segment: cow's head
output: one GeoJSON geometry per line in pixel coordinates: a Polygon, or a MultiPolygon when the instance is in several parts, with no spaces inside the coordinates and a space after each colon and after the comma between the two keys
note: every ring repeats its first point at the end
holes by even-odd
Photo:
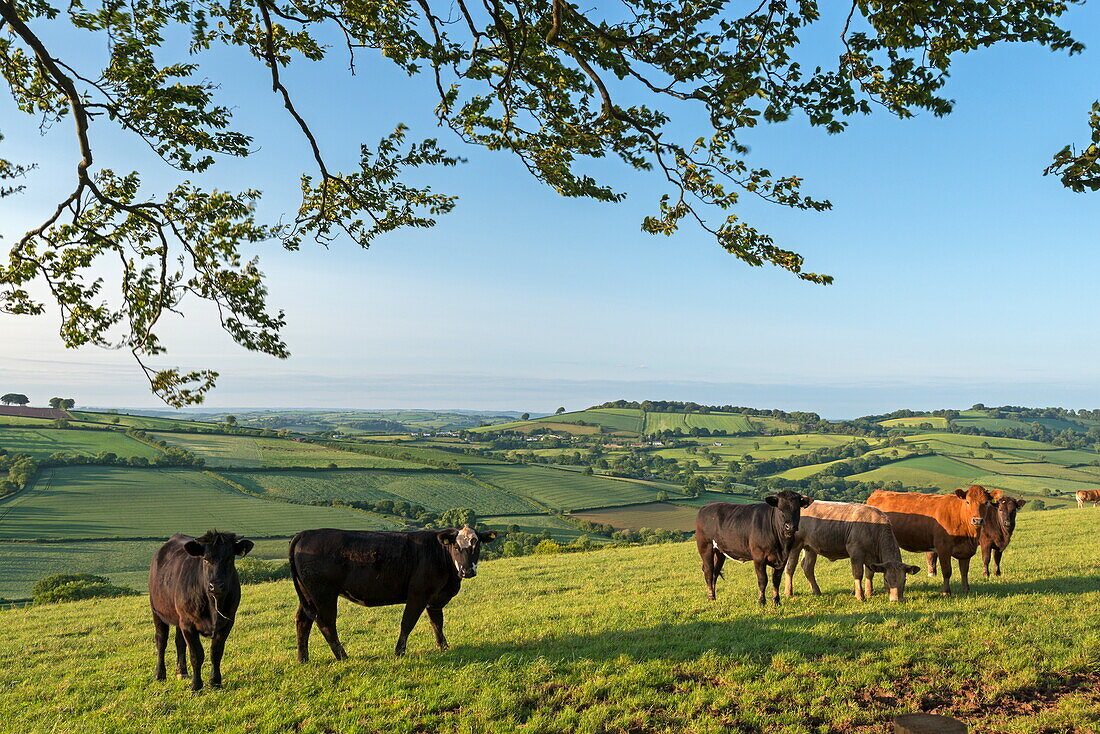
{"type": "Polygon", "coordinates": [[[966,504],[970,525],[978,527],[983,525],[987,514],[987,510],[992,507],[993,498],[985,488],[979,485],[971,485],[967,490],[956,489],[954,494],[966,504]]]}
{"type": "Polygon", "coordinates": [[[995,503],[997,515],[1001,526],[1007,533],[1011,534],[1014,530],[1016,522],[1016,515],[1019,509],[1025,505],[1028,501],[1010,497],[1006,495],[1000,490],[994,490],[990,493],[995,503]]]}
{"type": "Polygon", "coordinates": [[[461,530],[451,528],[438,531],[437,536],[444,549],[448,552],[460,578],[471,578],[476,575],[478,562],[482,543],[492,542],[497,536],[496,531],[487,531],[481,532],[465,525],[461,530]]]}
{"type": "Polygon", "coordinates": [[[799,530],[800,508],[808,507],[814,500],[791,490],[783,490],[775,494],[765,497],[765,502],[774,507],[779,515],[783,537],[790,538],[799,530]]]}
{"type": "Polygon", "coordinates": [[[906,576],[915,574],[921,571],[919,567],[898,561],[869,564],[869,568],[884,575],[885,584],[889,592],[889,598],[891,602],[903,602],[906,580],[906,576]]]}
{"type": "Polygon", "coordinates": [[[201,537],[185,542],[184,551],[190,556],[201,559],[201,581],[203,589],[217,600],[224,597],[238,580],[234,562],[236,556],[244,556],[253,549],[254,545],[252,541],[233,534],[211,530],[201,537]]]}

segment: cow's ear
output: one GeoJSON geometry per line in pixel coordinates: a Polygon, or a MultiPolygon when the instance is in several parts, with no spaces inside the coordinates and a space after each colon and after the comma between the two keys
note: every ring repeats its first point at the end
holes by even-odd
{"type": "Polygon", "coordinates": [[[998,489],[994,489],[989,492],[990,496],[996,501],[998,501],[1002,498],[1004,494],[1002,490],[998,489]]]}
{"type": "Polygon", "coordinates": [[[456,540],[458,532],[456,529],[451,528],[443,530],[437,532],[437,538],[442,545],[453,545],[456,540]]]}
{"type": "Polygon", "coordinates": [[[190,540],[185,543],[183,547],[185,552],[192,557],[203,557],[205,554],[205,546],[195,540],[190,540]]]}
{"type": "Polygon", "coordinates": [[[487,531],[478,531],[478,537],[479,541],[485,543],[490,543],[494,541],[498,536],[498,532],[491,530],[487,531]]]}
{"type": "Polygon", "coordinates": [[[239,539],[234,546],[236,555],[240,556],[244,556],[253,550],[254,546],[253,541],[246,539],[239,539]]]}
{"type": "Polygon", "coordinates": [[[904,565],[905,573],[909,575],[913,575],[919,573],[921,569],[917,566],[913,565],[904,565]]]}
{"type": "Polygon", "coordinates": [[[967,495],[966,491],[962,489],[956,489],[954,492],[955,495],[961,499],[966,499],[967,495]]]}
{"type": "Polygon", "coordinates": [[[803,508],[807,507],[815,501],[812,497],[802,496],[800,500],[800,506],[803,508]]]}
{"type": "Polygon", "coordinates": [[[871,563],[873,564],[868,564],[868,568],[876,572],[885,573],[888,567],[886,563],[871,563]]]}
{"type": "Polygon", "coordinates": [[[777,506],[779,499],[776,495],[769,495],[764,498],[765,502],[773,506],[777,506]]]}
{"type": "Polygon", "coordinates": [[[1022,499],[1018,499],[1017,498],[1016,503],[1017,508],[1023,507],[1029,501],[1022,499]]]}

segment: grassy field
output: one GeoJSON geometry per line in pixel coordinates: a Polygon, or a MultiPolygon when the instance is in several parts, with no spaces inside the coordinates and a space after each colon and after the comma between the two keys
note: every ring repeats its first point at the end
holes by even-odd
{"type": "Polygon", "coordinates": [[[945,429],[949,426],[946,418],[938,416],[914,416],[916,417],[899,418],[884,420],[878,423],[886,428],[901,427],[909,427],[916,428],[924,424],[926,424],[936,429],[945,429]]]}
{"type": "Polygon", "coordinates": [[[496,466],[480,466],[470,467],[471,473],[480,479],[513,494],[529,498],[549,508],[560,510],[576,510],[655,501],[658,489],[642,482],[629,482],[546,468],[503,464],[496,466]]]}
{"type": "Polygon", "coordinates": [[[211,424],[184,418],[167,418],[138,416],[114,413],[102,413],[82,411],[70,411],[71,415],[79,421],[101,423],[120,426],[124,428],[134,428],[148,430],[169,430],[182,428],[209,429],[215,428],[211,424]]]}
{"type": "MultiPolygon", "coordinates": [[[[0,598],[13,599],[29,598],[34,581],[56,573],[89,573],[108,576],[115,583],[141,590],[145,589],[151,557],[167,538],[159,540],[117,540],[38,543],[0,542],[0,598]]],[[[268,559],[285,559],[288,551],[288,539],[255,539],[256,547],[250,556],[268,559]]]]}
{"type": "MultiPolygon", "coordinates": [[[[479,518],[479,522],[483,522],[491,527],[506,530],[512,526],[517,526],[520,531],[537,535],[548,532],[552,539],[564,543],[569,543],[584,533],[575,526],[552,515],[499,515],[479,518]]],[[[598,543],[602,540],[596,536],[591,538],[598,543]]]]}
{"type": "Polygon", "coordinates": [[[581,421],[598,425],[613,431],[619,431],[638,434],[642,432],[644,426],[642,410],[633,409],[612,409],[596,409],[562,414],[538,419],[539,422],[566,423],[574,423],[581,421]]]}
{"type": "Polygon", "coordinates": [[[181,681],[152,682],[152,632],[145,599],[132,598],[0,611],[6,642],[0,649],[0,719],[7,731],[72,733],[89,731],[364,732],[467,734],[486,731],[599,734],[758,732],[781,734],[887,734],[892,715],[921,710],[955,715],[983,734],[1083,733],[1100,730],[1100,634],[1095,625],[1100,579],[1094,572],[1100,538],[1067,510],[1021,515],[1017,536],[1005,559],[1006,576],[992,582],[976,581],[971,595],[941,598],[937,580],[912,576],[905,605],[890,605],[881,593],[865,604],[852,600],[848,563],[818,563],[821,598],[801,594],[778,609],[757,610],[752,567],[728,563],[717,602],[706,601],[693,543],[489,561],[446,610],[450,651],[436,651],[425,619],[412,634],[406,658],[391,657],[401,607],[363,609],[341,601],[341,633],[351,659],[335,663],[318,635],[312,663],[301,665],[294,661],[292,617],[297,601],[288,581],[246,588],[224,663],[225,688],[192,695],[181,681]]]}
{"type": "Polygon", "coordinates": [[[970,467],[946,457],[933,455],[916,457],[894,462],[863,473],[852,475],[847,479],[859,481],[889,481],[900,480],[908,486],[935,487],[944,490],[951,490],[965,485],[983,473],[981,469],[970,467]]]}
{"type": "Polygon", "coordinates": [[[412,468],[424,466],[417,462],[365,455],[307,443],[301,443],[286,439],[258,438],[247,436],[162,433],[150,433],[152,437],[185,448],[206,460],[207,465],[215,467],[324,467],[333,464],[342,467],[388,468],[412,468]]]}
{"type": "Polygon", "coordinates": [[[117,431],[16,428],[0,428],[0,446],[11,453],[24,453],[43,460],[55,452],[94,456],[104,452],[110,452],[122,457],[140,456],[151,460],[164,453],[160,450],[130,438],[117,431]]]}
{"type": "Polygon", "coordinates": [[[664,502],[653,502],[647,504],[574,513],[572,517],[599,523],[608,523],[618,528],[658,528],[687,531],[695,529],[695,519],[699,508],[664,502]]]}
{"type": "Polygon", "coordinates": [[[49,426],[54,423],[54,419],[23,416],[17,416],[0,414],[0,427],[5,426],[49,426]]]}
{"type": "Polygon", "coordinates": [[[373,515],[336,508],[304,506],[253,498],[206,474],[191,470],[167,469],[123,469],[111,467],[74,467],[42,471],[33,487],[0,503],[0,539],[157,538],[180,532],[198,535],[213,527],[255,537],[290,535],[304,528],[330,526],[366,529],[396,526],[373,515]]]}
{"type": "MultiPolygon", "coordinates": [[[[501,463],[495,459],[461,453],[453,451],[447,451],[425,445],[401,445],[390,448],[398,451],[397,457],[403,461],[414,462],[432,462],[463,465],[470,464],[488,464],[501,463]]],[[[341,445],[367,447],[377,443],[368,439],[358,439],[353,442],[335,442],[338,449],[341,445]]],[[[435,443],[439,445],[457,445],[451,442],[420,442],[424,443],[435,443]]]]}
{"type": "Polygon", "coordinates": [[[537,513],[543,511],[525,499],[486,487],[457,474],[438,472],[394,472],[372,471],[285,472],[222,473],[226,477],[251,491],[300,502],[319,500],[365,501],[391,500],[411,502],[437,512],[458,507],[467,507],[482,515],[537,513]]]}
{"type": "Polygon", "coordinates": [[[706,428],[712,431],[716,430],[731,433],[741,433],[750,432],[754,430],[749,417],[740,414],[718,413],[677,413],[647,412],[645,416],[645,433],[652,433],[668,429],[674,430],[679,429],[686,432],[693,428],[706,428]]]}

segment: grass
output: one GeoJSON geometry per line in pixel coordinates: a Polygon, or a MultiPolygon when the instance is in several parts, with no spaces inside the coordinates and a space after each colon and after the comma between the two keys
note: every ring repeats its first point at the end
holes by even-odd
{"type": "Polygon", "coordinates": [[[927,424],[936,429],[946,429],[948,425],[947,419],[940,416],[914,416],[916,417],[897,418],[880,421],[879,424],[887,428],[900,427],[911,427],[916,428],[923,424],[927,424]]]}
{"type": "Polygon", "coordinates": [[[653,502],[648,504],[575,513],[571,516],[584,520],[600,523],[608,523],[618,528],[660,528],[676,530],[694,530],[698,508],[663,502],[653,502]]]}
{"type": "Polygon", "coordinates": [[[411,502],[436,512],[458,507],[468,507],[480,515],[537,513],[543,510],[524,499],[486,487],[457,474],[438,472],[402,472],[368,471],[290,472],[270,472],[226,473],[222,474],[251,491],[300,502],[319,500],[366,501],[390,500],[411,502]]]}
{"type": "Polygon", "coordinates": [[[0,446],[11,453],[22,453],[43,459],[56,452],[94,456],[106,451],[121,457],[141,456],[151,460],[163,454],[160,450],[130,438],[119,432],[111,431],[17,428],[0,428],[0,446]]]}
{"type": "Polygon", "coordinates": [[[643,482],[629,482],[594,476],[586,476],[580,473],[537,467],[501,464],[496,466],[482,466],[470,467],[471,473],[480,479],[513,494],[529,498],[540,504],[553,509],[565,511],[613,506],[654,501],[659,490],[643,482]]]}
{"type": "Polygon", "coordinates": [[[369,514],[337,508],[304,506],[253,498],[200,471],[173,469],[123,469],[112,467],[75,467],[41,471],[33,487],[0,503],[0,539],[161,538],[176,532],[200,534],[213,527],[256,537],[290,535],[304,528],[330,526],[363,529],[395,527],[392,523],[369,514]]]}
{"type": "Polygon", "coordinates": [[[360,454],[312,444],[283,439],[225,435],[153,433],[153,437],[187,449],[206,460],[207,465],[214,467],[324,467],[334,464],[341,467],[390,468],[414,468],[424,466],[417,462],[360,454]]]}
{"type": "MultiPolygon", "coordinates": [[[[34,581],[58,573],[81,572],[107,576],[117,583],[144,591],[151,557],[168,536],[159,540],[116,540],[57,542],[44,543],[0,542],[0,566],[5,570],[0,576],[0,598],[13,599],[29,598],[34,581]]],[[[252,556],[268,559],[285,559],[287,555],[288,539],[257,539],[252,556]]]]}
{"type": "Polygon", "coordinates": [[[951,490],[971,482],[979,475],[983,473],[981,469],[970,467],[943,456],[932,455],[916,457],[891,463],[863,473],[852,475],[847,479],[859,481],[902,481],[906,486],[935,487],[945,490],[951,490]]]}
{"type": "MultiPolygon", "coordinates": [[[[387,447],[386,451],[396,450],[398,459],[409,462],[432,462],[463,465],[470,464],[490,464],[501,463],[496,459],[427,447],[401,445],[393,447],[387,447]]],[[[344,445],[357,447],[361,448],[365,446],[369,449],[373,442],[362,438],[353,442],[337,442],[337,447],[344,445]]]]}
{"type": "Polygon", "coordinates": [[[49,426],[54,423],[54,419],[23,416],[16,416],[0,414],[0,426],[49,426]]]}
{"type": "Polygon", "coordinates": [[[956,715],[982,734],[1093,732],[1100,728],[1096,667],[1100,645],[1094,610],[1100,602],[1100,578],[1093,572],[1100,539],[1068,510],[1021,515],[1016,539],[1005,557],[1006,576],[994,582],[976,581],[971,596],[942,598],[935,579],[911,577],[906,605],[890,605],[881,593],[865,604],[852,599],[848,563],[818,563],[822,597],[801,594],[778,609],[756,609],[751,565],[727,564],[717,603],[706,601],[693,543],[488,561],[446,610],[450,651],[436,652],[425,619],[410,636],[408,656],[395,660],[391,655],[401,607],[363,609],[341,601],[341,633],[351,659],[335,663],[317,633],[312,663],[300,666],[294,659],[292,614],[298,602],[288,581],[246,587],[223,666],[226,688],[190,694],[182,681],[154,682],[150,623],[145,599],[127,598],[0,611],[6,642],[0,649],[0,718],[8,731],[72,733],[85,731],[352,732],[467,734],[486,731],[597,734],[636,732],[886,733],[895,714],[923,710],[956,715]]]}
{"type": "MultiPolygon", "coordinates": [[[[514,525],[522,532],[540,535],[544,532],[548,532],[551,538],[560,542],[569,543],[584,533],[575,526],[552,515],[499,515],[479,518],[479,522],[483,522],[493,528],[506,529],[514,525]]],[[[594,540],[598,541],[601,539],[595,536],[594,540]]]]}
{"type": "Polygon", "coordinates": [[[668,429],[674,430],[679,429],[686,432],[693,428],[706,428],[712,431],[717,430],[730,433],[747,433],[755,430],[749,417],[740,414],[720,413],[677,413],[647,412],[645,416],[645,433],[652,433],[668,429]]]}
{"type": "Polygon", "coordinates": [[[182,428],[191,428],[209,430],[215,428],[213,424],[183,418],[177,419],[141,416],[113,413],[102,413],[82,411],[69,411],[72,416],[79,421],[101,423],[120,426],[124,428],[134,428],[148,430],[170,430],[182,428]]]}
{"type": "Polygon", "coordinates": [[[1100,489],[1100,476],[1092,483],[1081,482],[1040,477],[1029,477],[994,475],[987,475],[975,478],[975,483],[985,486],[1001,488],[1013,494],[1018,494],[1040,498],[1050,505],[1052,501],[1071,503],[1076,507],[1076,500],[1071,496],[1079,489],[1100,489]],[[1061,500],[1043,495],[1043,490],[1050,490],[1055,493],[1065,495],[1061,500]]]}
{"type": "Polygon", "coordinates": [[[537,420],[541,422],[549,422],[561,424],[575,423],[581,421],[606,427],[611,430],[639,434],[644,428],[642,411],[637,409],[611,409],[596,409],[569,413],[553,416],[548,416],[537,420]]]}

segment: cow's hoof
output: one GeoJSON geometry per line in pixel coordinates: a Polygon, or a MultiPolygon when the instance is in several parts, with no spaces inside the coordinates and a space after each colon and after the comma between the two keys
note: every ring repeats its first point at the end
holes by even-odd
{"type": "Polygon", "coordinates": [[[163,672],[156,672],[154,678],[157,681],[162,681],[166,679],[166,674],[163,672]]]}
{"type": "Polygon", "coordinates": [[[190,677],[187,671],[178,671],[176,677],[180,680],[185,680],[190,677]]]}
{"type": "Polygon", "coordinates": [[[191,692],[196,692],[202,690],[203,686],[202,682],[193,682],[190,687],[191,692]]]}

